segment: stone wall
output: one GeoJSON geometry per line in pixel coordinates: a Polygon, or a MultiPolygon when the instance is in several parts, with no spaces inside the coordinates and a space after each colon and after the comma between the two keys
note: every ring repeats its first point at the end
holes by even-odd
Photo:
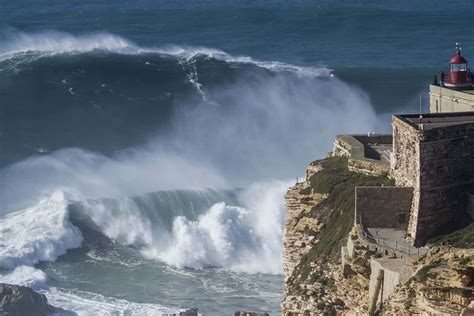
{"type": "Polygon", "coordinates": [[[369,146],[369,144],[392,144],[392,135],[387,135],[372,134],[368,135],[338,135],[335,140],[333,150],[330,156],[348,157],[348,167],[350,171],[363,174],[377,176],[385,176],[389,174],[390,170],[390,165],[381,161],[380,159],[376,159],[377,153],[374,149],[369,146]]]}
{"type": "Polygon", "coordinates": [[[419,140],[420,156],[420,187],[424,189],[432,189],[449,186],[455,186],[461,184],[472,183],[474,180],[474,167],[472,159],[474,158],[474,124],[464,124],[438,128],[423,131],[419,140]]]}
{"type": "Polygon", "coordinates": [[[371,160],[367,160],[369,159],[364,160],[348,159],[348,169],[353,172],[369,175],[376,176],[387,176],[390,172],[390,165],[379,162],[381,161],[371,160]]]}
{"type": "Polygon", "coordinates": [[[412,187],[418,187],[419,165],[419,138],[421,137],[421,133],[417,130],[413,128],[407,123],[394,117],[392,122],[393,128],[393,148],[392,157],[391,176],[395,181],[397,186],[412,187]]]}
{"type": "Polygon", "coordinates": [[[413,268],[403,260],[399,259],[383,258],[377,259],[370,259],[371,268],[371,272],[369,284],[369,297],[372,297],[378,294],[373,290],[375,289],[376,277],[379,271],[383,270],[382,296],[379,293],[378,302],[382,299],[382,301],[386,301],[395,290],[398,284],[404,283],[410,279],[414,274],[413,268]]]}
{"type": "Polygon", "coordinates": [[[363,144],[356,139],[351,135],[337,135],[334,144],[333,150],[330,156],[344,157],[356,159],[364,159],[364,148],[363,144]]]}
{"type": "Polygon", "coordinates": [[[394,142],[391,175],[395,180],[397,186],[414,187],[414,196],[411,208],[411,214],[408,230],[413,238],[416,246],[421,245],[436,234],[457,215],[466,209],[467,200],[465,187],[474,183],[474,166],[472,162],[474,158],[474,124],[469,123],[432,128],[422,128],[394,115],[393,120],[394,142]]]}
{"type": "Polygon", "coordinates": [[[413,194],[413,188],[397,187],[355,187],[355,217],[356,223],[362,224],[363,227],[398,228],[397,222],[398,224],[397,214],[409,214],[412,202],[413,194]]]}
{"type": "Polygon", "coordinates": [[[430,113],[453,112],[459,112],[474,111],[474,94],[464,93],[466,92],[451,89],[434,85],[430,85],[429,93],[430,99],[430,113]]]}

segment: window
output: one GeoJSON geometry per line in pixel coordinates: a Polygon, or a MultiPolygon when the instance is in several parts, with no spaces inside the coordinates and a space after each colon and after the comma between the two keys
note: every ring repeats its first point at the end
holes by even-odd
{"type": "Polygon", "coordinates": [[[451,71],[467,71],[467,64],[451,64],[451,71]]]}
{"type": "Polygon", "coordinates": [[[402,213],[398,214],[398,223],[401,224],[406,224],[407,222],[407,214],[405,213],[402,213]]]}

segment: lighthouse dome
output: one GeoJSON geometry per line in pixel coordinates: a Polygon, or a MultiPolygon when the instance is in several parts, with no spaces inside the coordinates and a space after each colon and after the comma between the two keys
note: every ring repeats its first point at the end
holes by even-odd
{"type": "Polygon", "coordinates": [[[462,56],[460,50],[458,50],[457,54],[450,59],[449,64],[467,64],[467,60],[462,56]]]}

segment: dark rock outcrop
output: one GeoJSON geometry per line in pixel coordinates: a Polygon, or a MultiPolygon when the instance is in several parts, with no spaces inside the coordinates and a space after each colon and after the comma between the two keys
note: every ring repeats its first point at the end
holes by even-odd
{"type": "Polygon", "coordinates": [[[192,308],[178,313],[168,314],[163,314],[163,316],[198,316],[198,309],[196,308],[192,308]]]}
{"type": "Polygon", "coordinates": [[[183,312],[181,312],[180,311],[179,316],[198,316],[198,309],[196,308],[192,308],[187,310],[183,312]]]}
{"type": "Polygon", "coordinates": [[[240,311],[236,311],[234,315],[235,316],[269,316],[269,314],[264,312],[252,312],[240,311]]]}
{"type": "Polygon", "coordinates": [[[45,316],[50,314],[55,311],[54,307],[48,304],[46,296],[36,292],[30,288],[22,286],[6,284],[0,284],[0,316],[22,316],[26,315],[31,316],[45,316]]]}

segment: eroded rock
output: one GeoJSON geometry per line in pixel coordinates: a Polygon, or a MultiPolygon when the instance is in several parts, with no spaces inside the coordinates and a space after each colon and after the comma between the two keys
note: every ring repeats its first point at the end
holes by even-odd
{"type": "Polygon", "coordinates": [[[0,315],[11,316],[44,316],[49,315],[55,311],[55,308],[49,304],[45,295],[36,292],[30,288],[18,285],[0,284],[0,315]]]}

